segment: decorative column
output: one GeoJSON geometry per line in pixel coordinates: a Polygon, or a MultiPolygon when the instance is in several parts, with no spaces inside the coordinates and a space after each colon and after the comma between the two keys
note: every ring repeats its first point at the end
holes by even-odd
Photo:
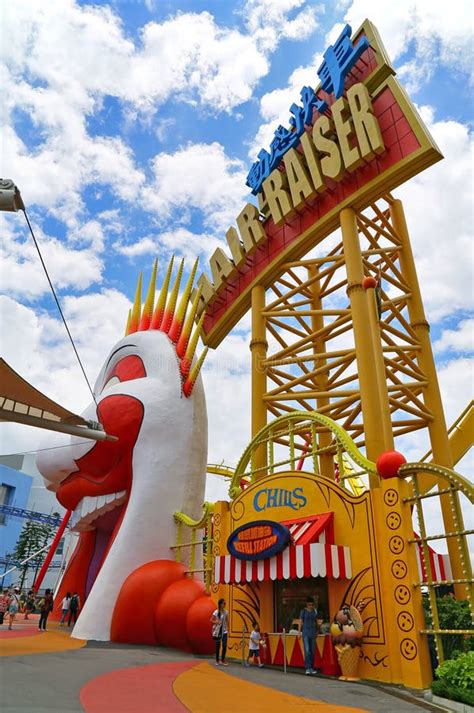
{"type": "MultiPolygon", "coordinates": [[[[427,384],[423,391],[424,400],[432,415],[432,419],[428,423],[429,434],[434,462],[445,467],[452,468],[453,462],[432,348],[429,334],[430,328],[425,316],[417,274],[402,202],[395,199],[390,208],[392,223],[400,241],[401,247],[399,259],[403,275],[410,288],[410,296],[407,303],[411,326],[417,335],[421,349],[418,354],[418,362],[425,376],[427,384]]],[[[472,574],[466,537],[447,538],[448,551],[454,580],[471,578],[472,574]]],[[[457,492],[440,496],[441,506],[445,531],[450,532],[464,530],[462,513],[457,492]]],[[[464,598],[469,596],[469,584],[455,585],[456,595],[464,598]]]]}
{"type": "MultiPolygon", "coordinates": [[[[328,361],[324,355],[326,351],[326,344],[324,338],[315,336],[313,340],[313,351],[317,356],[314,362],[314,369],[321,369],[320,373],[314,376],[314,380],[315,390],[319,392],[326,392],[328,389],[328,372],[322,369],[328,361]]],[[[324,327],[324,320],[322,310],[322,301],[320,295],[320,281],[315,279],[310,285],[311,297],[311,324],[313,333],[315,334],[324,327]]],[[[333,480],[335,475],[333,456],[329,453],[324,453],[319,456],[320,474],[333,480]]],[[[319,435],[318,444],[319,449],[330,445],[332,440],[332,434],[328,431],[324,431],[319,435]]],[[[318,411],[329,404],[330,400],[328,396],[316,397],[316,410],[318,411]]],[[[317,271],[317,267],[313,265],[308,267],[308,279],[316,277],[317,271]]]]}
{"type": "MultiPolygon", "coordinates": [[[[381,352],[381,344],[373,342],[369,304],[363,285],[364,273],[355,212],[350,207],[341,211],[340,218],[348,285],[347,292],[350,299],[357,363],[367,457],[374,462],[380,454],[393,446],[393,441],[387,442],[387,435],[391,429],[391,425],[387,418],[389,413],[387,392],[381,393],[377,376],[378,370],[376,352],[381,352]]],[[[378,478],[371,476],[370,488],[379,487],[378,478]]]]}
{"type": "MultiPolygon", "coordinates": [[[[268,346],[266,339],[265,319],[262,314],[265,308],[265,287],[258,285],[253,288],[251,297],[252,311],[252,336],[250,344],[252,371],[252,410],[251,421],[252,439],[267,424],[267,411],[264,399],[267,383],[265,362],[268,346]]],[[[254,476],[256,479],[266,476],[267,455],[266,442],[255,449],[252,458],[252,470],[257,471],[254,476]]]]}

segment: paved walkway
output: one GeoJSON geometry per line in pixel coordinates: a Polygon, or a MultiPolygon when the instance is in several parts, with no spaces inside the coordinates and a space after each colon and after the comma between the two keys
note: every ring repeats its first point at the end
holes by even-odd
{"type": "Polygon", "coordinates": [[[260,713],[287,713],[294,711],[305,713],[415,713],[427,705],[408,697],[395,697],[384,689],[366,684],[349,683],[320,677],[308,677],[293,673],[283,675],[282,671],[273,669],[244,668],[237,662],[224,669],[215,667],[212,662],[166,649],[91,642],[87,644],[70,638],[68,630],[51,623],[46,633],[38,633],[36,622],[19,620],[12,633],[0,626],[1,679],[0,710],[4,713],[183,713],[243,713],[248,710],[260,713]]]}

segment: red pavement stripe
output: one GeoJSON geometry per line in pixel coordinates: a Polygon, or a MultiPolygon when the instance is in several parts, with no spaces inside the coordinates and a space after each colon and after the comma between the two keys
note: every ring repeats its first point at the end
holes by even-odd
{"type": "Polygon", "coordinates": [[[41,634],[37,626],[22,626],[22,628],[16,628],[14,623],[12,630],[8,630],[8,624],[4,622],[5,629],[0,629],[0,639],[18,638],[39,635],[41,634]]]}
{"type": "Polygon", "coordinates": [[[199,664],[199,661],[154,664],[114,671],[96,677],[83,686],[80,692],[80,701],[86,713],[121,713],[125,711],[136,711],[142,713],[187,713],[189,709],[176,698],[173,689],[174,680],[185,671],[199,664]]]}

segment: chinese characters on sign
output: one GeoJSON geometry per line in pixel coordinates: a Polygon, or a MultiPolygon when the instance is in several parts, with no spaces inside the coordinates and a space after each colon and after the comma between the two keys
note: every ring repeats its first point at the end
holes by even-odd
{"type": "MultiPolygon", "coordinates": [[[[300,142],[300,138],[305,130],[305,126],[311,126],[314,108],[321,114],[327,109],[327,103],[318,97],[311,87],[304,86],[300,93],[303,106],[293,103],[290,108],[291,116],[289,120],[290,130],[280,125],[276,130],[270,145],[270,153],[264,149],[260,150],[257,161],[253,164],[247,177],[246,184],[255,195],[261,191],[263,182],[278,165],[286,152],[291,148],[296,148],[300,142]]],[[[317,73],[322,82],[321,87],[327,93],[334,93],[337,100],[342,96],[344,89],[344,81],[347,75],[354,66],[362,54],[369,46],[369,42],[365,36],[354,48],[351,41],[351,27],[347,24],[334,45],[329,47],[323,55],[324,60],[317,73]]]]}
{"type": "Polygon", "coordinates": [[[280,523],[271,521],[257,521],[242,526],[238,528],[232,533],[228,539],[227,546],[230,553],[238,559],[253,560],[267,558],[273,556],[286,547],[290,541],[290,536],[288,528],[280,523]]]}

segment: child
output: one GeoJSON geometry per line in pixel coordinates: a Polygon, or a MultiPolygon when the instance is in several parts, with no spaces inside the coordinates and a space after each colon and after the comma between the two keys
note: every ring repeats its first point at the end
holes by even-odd
{"type": "Polygon", "coordinates": [[[247,660],[245,666],[250,667],[250,658],[256,659],[259,667],[260,668],[264,667],[260,657],[260,644],[264,645],[264,641],[261,637],[259,624],[254,620],[252,624],[253,629],[250,635],[249,646],[249,651],[247,660]]]}

